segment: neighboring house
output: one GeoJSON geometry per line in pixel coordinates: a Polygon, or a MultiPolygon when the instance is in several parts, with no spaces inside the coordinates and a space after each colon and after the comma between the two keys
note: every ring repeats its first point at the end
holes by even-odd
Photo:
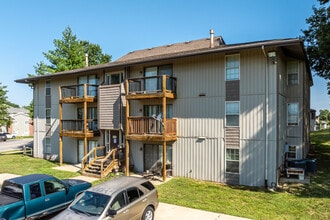
{"type": "Polygon", "coordinates": [[[15,108],[11,107],[7,109],[12,122],[11,126],[9,127],[7,132],[8,132],[15,135],[16,136],[33,136],[33,126],[31,118],[29,116],[29,111],[23,108],[15,108]]]}
{"type": "Polygon", "coordinates": [[[316,110],[312,109],[310,109],[310,131],[316,131],[316,110]]]}
{"type": "Polygon", "coordinates": [[[269,186],[278,183],[283,160],[285,142],[290,146],[291,156],[297,159],[305,158],[309,150],[310,115],[310,88],[313,83],[302,39],[288,39],[270,40],[237,44],[226,44],[221,37],[215,37],[210,31],[210,38],[197,40],[134,51],[113,62],[59,73],[15,80],[16,82],[32,84],[34,89],[34,123],[35,127],[34,134],[35,157],[46,158],[55,158],[61,162],[78,163],[89,151],[98,146],[106,146],[107,151],[120,146],[126,152],[126,175],[132,167],[137,172],[147,171],[157,160],[166,161],[162,174],[171,171],[173,176],[179,176],[211,181],[253,186],[269,186]]]}

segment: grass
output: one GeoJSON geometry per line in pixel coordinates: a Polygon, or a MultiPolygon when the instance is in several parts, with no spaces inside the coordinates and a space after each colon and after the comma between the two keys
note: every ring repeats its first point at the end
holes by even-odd
{"type": "MultiPolygon", "coordinates": [[[[292,184],[285,188],[274,191],[268,191],[263,188],[238,186],[230,186],[213,182],[201,181],[185,178],[174,178],[166,183],[157,186],[160,201],[167,203],[204,210],[255,219],[330,219],[330,130],[325,130],[311,133],[311,138],[312,144],[316,146],[315,150],[311,156],[317,159],[318,172],[312,177],[310,185],[304,185],[292,184]]],[[[59,178],[68,178],[79,175],[79,173],[61,171],[53,169],[57,164],[46,160],[34,158],[20,154],[10,155],[0,155],[0,173],[10,173],[22,175],[32,173],[45,173],[53,175],[59,178]]],[[[94,182],[93,185],[100,183],[105,180],[94,182]]],[[[106,180],[112,177],[104,179],[106,180]]]]}
{"type": "Polygon", "coordinates": [[[61,179],[68,178],[81,175],[78,173],[70,172],[57,170],[52,168],[57,166],[57,164],[53,162],[49,161],[43,159],[33,158],[29,156],[24,156],[20,153],[21,154],[0,154],[0,173],[8,173],[20,175],[25,175],[35,173],[49,174],[61,179]]]}
{"type": "Polygon", "coordinates": [[[157,186],[161,203],[162,202],[204,210],[255,219],[330,219],[330,130],[323,130],[325,131],[311,132],[311,138],[312,144],[316,146],[315,150],[310,156],[317,159],[318,172],[312,177],[310,185],[295,184],[291,184],[287,187],[276,191],[269,191],[262,188],[238,186],[230,186],[217,183],[196,180],[184,178],[175,178],[165,184],[157,186]]]}

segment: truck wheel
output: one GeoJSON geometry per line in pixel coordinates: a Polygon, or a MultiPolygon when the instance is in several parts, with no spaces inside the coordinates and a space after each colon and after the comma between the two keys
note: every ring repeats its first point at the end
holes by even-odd
{"type": "Polygon", "coordinates": [[[144,220],[154,220],[154,209],[151,207],[149,206],[144,210],[143,215],[141,219],[144,220]]]}

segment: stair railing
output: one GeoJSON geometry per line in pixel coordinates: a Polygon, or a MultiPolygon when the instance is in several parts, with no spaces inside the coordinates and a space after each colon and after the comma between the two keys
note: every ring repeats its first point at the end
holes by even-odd
{"type": "Polygon", "coordinates": [[[101,165],[100,163],[101,169],[101,178],[102,178],[108,175],[115,167],[116,166],[118,166],[118,159],[116,159],[116,157],[117,149],[112,149],[101,161],[101,165]],[[110,158],[111,162],[105,166],[105,165],[110,158]]]}
{"type": "Polygon", "coordinates": [[[102,151],[102,155],[101,157],[97,155],[98,150],[103,150],[103,151],[105,150],[105,146],[99,146],[101,147],[96,147],[94,148],[85,155],[82,159],[81,166],[82,172],[86,170],[87,169],[89,165],[93,164],[97,159],[102,158],[103,158],[104,154],[102,151]],[[93,157],[93,159],[88,161],[88,157],[89,159],[92,155],[93,157]]]}

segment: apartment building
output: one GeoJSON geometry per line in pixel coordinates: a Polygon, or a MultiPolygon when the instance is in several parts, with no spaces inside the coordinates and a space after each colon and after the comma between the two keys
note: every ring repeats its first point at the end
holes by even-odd
{"type": "Polygon", "coordinates": [[[124,158],[122,165],[128,176],[130,169],[141,173],[149,169],[155,162],[161,161],[164,165],[161,173],[164,179],[169,175],[186,177],[238,185],[259,186],[277,185],[284,161],[285,143],[290,146],[290,157],[297,159],[305,158],[309,150],[310,110],[310,88],[313,82],[302,40],[294,38],[241,43],[237,44],[226,44],[221,36],[215,36],[211,30],[209,38],[189,41],[129,52],[114,62],[46,75],[15,80],[18,82],[33,85],[34,99],[34,156],[69,163],[81,163],[88,154],[90,160],[100,154],[106,154],[114,149],[120,149],[124,158]]]}

